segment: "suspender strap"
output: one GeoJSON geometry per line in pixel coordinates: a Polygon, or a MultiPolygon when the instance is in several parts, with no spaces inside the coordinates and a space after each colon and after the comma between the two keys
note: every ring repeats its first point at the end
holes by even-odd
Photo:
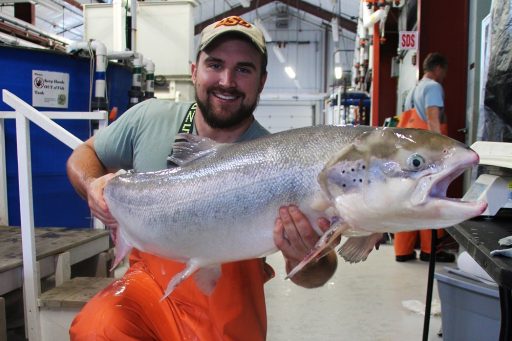
{"type": "Polygon", "coordinates": [[[197,106],[197,103],[193,103],[188,110],[188,111],[183,120],[179,130],[178,133],[193,133],[193,129],[194,125],[193,124],[197,106]]]}
{"type": "MultiPolygon", "coordinates": [[[[196,114],[197,103],[193,103],[188,110],[187,113],[184,118],[178,131],[178,133],[189,133],[189,134],[193,133],[195,112],[196,114]]],[[[171,151],[167,159],[167,168],[175,167],[178,165],[177,164],[170,160],[173,153],[172,149],[171,147],[171,151]]],[[[180,139],[176,138],[173,143],[180,141],[178,140],[180,139]]]]}

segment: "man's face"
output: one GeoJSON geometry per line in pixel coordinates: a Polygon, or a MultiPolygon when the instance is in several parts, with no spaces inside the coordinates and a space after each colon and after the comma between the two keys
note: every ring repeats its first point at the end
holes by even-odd
{"type": "Polygon", "coordinates": [[[440,66],[436,66],[434,70],[434,72],[436,79],[437,82],[442,83],[446,77],[447,73],[447,69],[440,66]]]}
{"type": "Polygon", "coordinates": [[[227,128],[234,127],[250,118],[257,104],[259,96],[263,88],[266,78],[266,74],[262,74],[261,65],[262,56],[252,44],[244,40],[220,37],[213,46],[200,53],[197,63],[192,65],[192,80],[194,84],[198,106],[206,122],[214,128],[227,128]]]}

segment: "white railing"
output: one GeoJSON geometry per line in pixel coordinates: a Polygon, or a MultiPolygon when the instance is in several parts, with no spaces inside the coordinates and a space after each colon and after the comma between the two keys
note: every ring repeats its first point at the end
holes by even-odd
{"type": "Polygon", "coordinates": [[[2,89],[3,101],[15,110],[14,112],[0,112],[0,208],[0,224],[8,225],[7,212],[7,195],[5,157],[5,148],[4,119],[16,119],[16,132],[20,205],[23,260],[24,298],[28,335],[29,340],[41,340],[41,331],[38,306],[37,301],[39,293],[39,279],[36,261],[32,191],[32,179],[30,151],[30,140],[29,121],[33,122],[72,149],[76,148],[82,141],[51,120],[54,119],[89,119],[100,120],[100,127],[107,125],[107,115],[106,111],[92,112],[40,112],[10,92],[2,89]]]}

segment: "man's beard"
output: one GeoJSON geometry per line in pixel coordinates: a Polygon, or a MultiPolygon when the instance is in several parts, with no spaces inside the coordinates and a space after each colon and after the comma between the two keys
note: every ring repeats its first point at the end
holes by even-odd
{"type": "MultiPolygon", "coordinates": [[[[196,91],[195,99],[200,110],[206,122],[210,127],[218,129],[225,129],[235,127],[242,122],[243,122],[252,116],[255,109],[257,105],[257,99],[254,103],[247,105],[242,104],[240,108],[235,112],[228,117],[223,118],[219,115],[213,111],[208,100],[202,102],[198,97],[196,91]]],[[[208,95],[213,96],[210,92],[208,95]]]]}

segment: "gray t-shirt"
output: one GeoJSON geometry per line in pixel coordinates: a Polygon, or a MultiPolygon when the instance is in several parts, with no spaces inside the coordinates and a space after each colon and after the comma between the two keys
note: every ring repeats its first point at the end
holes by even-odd
{"type": "MultiPolygon", "coordinates": [[[[120,118],[110,125],[100,130],[95,136],[94,147],[99,158],[105,167],[112,169],[133,169],[138,172],[154,171],[167,168],[167,157],[171,151],[172,145],[184,119],[192,103],[178,103],[170,101],[154,99],[149,99],[138,104],[126,111],[120,118]]],[[[250,140],[270,133],[255,120],[247,131],[240,137],[238,141],[250,140]]]]}

